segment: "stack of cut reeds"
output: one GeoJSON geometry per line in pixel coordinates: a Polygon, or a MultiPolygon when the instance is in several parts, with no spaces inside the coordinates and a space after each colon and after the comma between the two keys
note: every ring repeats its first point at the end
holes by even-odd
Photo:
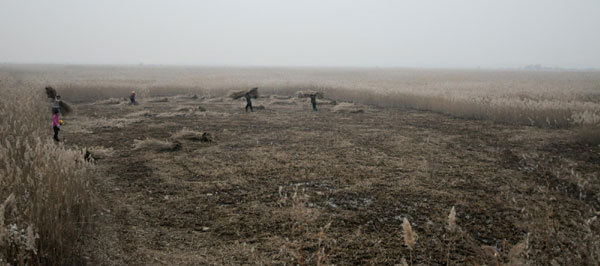
{"type": "Polygon", "coordinates": [[[245,97],[246,94],[249,94],[251,98],[253,98],[255,99],[259,97],[258,88],[256,87],[249,90],[242,90],[234,91],[230,92],[228,96],[232,98],[233,99],[238,99],[244,97],[245,97]]]}
{"type": "Polygon", "coordinates": [[[297,94],[298,98],[311,98],[316,96],[316,98],[321,99],[324,97],[324,93],[310,90],[306,90],[308,91],[298,91],[297,94]]]}

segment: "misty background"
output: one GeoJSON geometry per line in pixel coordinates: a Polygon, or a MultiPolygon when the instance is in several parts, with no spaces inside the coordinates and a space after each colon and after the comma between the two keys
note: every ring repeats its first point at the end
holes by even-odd
{"type": "Polygon", "coordinates": [[[331,66],[354,67],[435,67],[488,68],[521,67],[532,64],[540,64],[547,67],[600,68],[600,0],[559,1],[521,0],[496,1],[476,0],[438,1],[370,1],[316,0],[294,1],[261,0],[253,1],[234,0],[216,1],[162,1],[158,0],[102,1],[62,0],[56,1],[0,0],[0,63],[106,64],[151,64],[221,66],[331,66]]]}

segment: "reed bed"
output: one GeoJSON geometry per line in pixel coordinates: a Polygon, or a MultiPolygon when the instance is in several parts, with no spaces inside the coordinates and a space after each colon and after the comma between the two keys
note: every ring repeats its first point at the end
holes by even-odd
{"type": "Polygon", "coordinates": [[[72,265],[84,263],[82,251],[90,229],[90,220],[94,208],[90,185],[91,165],[84,160],[84,150],[68,149],[61,144],[54,143],[52,139],[51,116],[49,105],[42,88],[34,88],[8,80],[0,84],[4,95],[0,101],[0,112],[4,117],[0,123],[0,264],[21,265],[72,265]]]}

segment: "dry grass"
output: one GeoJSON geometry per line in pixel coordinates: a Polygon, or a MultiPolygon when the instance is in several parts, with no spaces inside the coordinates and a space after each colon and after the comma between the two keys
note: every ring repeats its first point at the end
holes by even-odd
{"type": "Polygon", "coordinates": [[[156,98],[152,98],[147,100],[147,102],[154,103],[164,103],[169,101],[167,97],[160,97],[156,98]]]}
{"type": "Polygon", "coordinates": [[[456,214],[455,207],[453,206],[448,217],[448,228],[449,232],[454,232],[456,229],[456,214]]]}
{"type": "Polygon", "coordinates": [[[211,134],[207,132],[203,132],[192,130],[185,128],[171,135],[171,139],[178,140],[198,141],[205,142],[212,142],[213,138],[211,134]]]}
{"type": "Polygon", "coordinates": [[[0,199],[0,248],[0,264],[8,263],[12,265],[52,265],[83,264],[82,249],[85,245],[85,237],[89,232],[89,224],[93,207],[88,183],[90,176],[89,170],[91,166],[83,160],[83,151],[69,149],[52,141],[49,126],[51,119],[47,101],[40,90],[10,83],[0,85],[4,95],[0,101],[0,112],[6,116],[0,122],[0,199]]]}
{"type": "Polygon", "coordinates": [[[183,117],[190,115],[193,115],[193,113],[187,112],[162,112],[164,113],[160,113],[156,114],[156,117],[163,118],[183,117]]]}
{"type": "Polygon", "coordinates": [[[86,151],[90,154],[88,155],[92,157],[89,159],[99,160],[109,158],[114,156],[115,152],[113,148],[108,148],[100,146],[94,146],[86,148],[86,151]]]}
{"type": "Polygon", "coordinates": [[[148,139],[140,140],[134,140],[133,149],[136,150],[149,150],[161,152],[175,151],[180,149],[181,148],[181,144],[177,142],[164,141],[156,139],[150,138],[146,138],[148,139]]]}
{"type": "Polygon", "coordinates": [[[128,101],[122,98],[111,98],[107,99],[101,100],[95,102],[95,104],[102,105],[116,105],[127,104],[128,102],[128,101]]]}
{"type": "Polygon", "coordinates": [[[333,112],[344,113],[364,113],[365,111],[365,107],[363,106],[352,103],[343,102],[336,105],[332,108],[333,112]]]}
{"type": "Polygon", "coordinates": [[[143,117],[152,117],[153,113],[148,110],[141,110],[143,111],[139,111],[131,113],[125,114],[124,116],[128,118],[143,117]]]}
{"type": "Polygon", "coordinates": [[[92,118],[81,121],[78,124],[81,130],[85,130],[101,128],[121,128],[144,121],[142,117],[138,116],[134,116],[126,118],[103,118],[105,117],[97,118],[92,118]]]}
{"type": "Polygon", "coordinates": [[[298,104],[292,99],[282,100],[274,99],[276,100],[271,100],[269,103],[269,105],[294,105],[298,104]]]}

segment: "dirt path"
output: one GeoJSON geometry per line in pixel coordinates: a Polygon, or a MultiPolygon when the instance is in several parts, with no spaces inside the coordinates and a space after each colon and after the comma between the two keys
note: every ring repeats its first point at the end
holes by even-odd
{"type": "MultiPolygon", "coordinates": [[[[144,103],[138,106],[81,104],[77,106],[77,116],[69,118],[63,131],[67,143],[86,147],[99,146],[114,149],[114,156],[96,161],[103,178],[95,182],[103,206],[98,218],[99,235],[90,248],[92,263],[113,264],[231,264],[278,263],[393,264],[411,257],[402,237],[402,219],[407,218],[420,236],[412,256],[415,263],[483,263],[490,259],[483,244],[498,249],[507,263],[509,248],[529,237],[529,250],[519,256],[540,263],[547,263],[563,254],[564,262],[585,262],[586,257],[575,258],[576,244],[588,241],[581,225],[600,208],[598,197],[599,148],[573,144],[570,131],[546,130],[517,126],[503,126],[484,121],[470,121],[429,113],[406,110],[368,108],[366,113],[334,113],[330,106],[321,106],[319,112],[311,112],[309,103],[269,104],[270,99],[256,100],[255,105],[265,105],[267,109],[243,114],[243,102],[171,98],[165,103],[144,103]],[[180,150],[165,152],[132,149],[134,139],[155,138],[165,140],[183,127],[211,133],[215,139],[212,143],[182,141],[180,150]],[[456,206],[459,230],[453,234],[445,228],[451,207],[456,206]],[[566,173],[577,173],[582,180],[589,180],[586,186],[577,186],[579,180],[566,173]],[[205,107],[207,112],[195,111],[198,105],[205,107]],[[559,249],[548,248],[548,235],[552,246],[559,249]],[[188,105],[193,111],[180,110],[188,105]]],[[[590,230],[598,230],[597,222],[590,230]]]]}

